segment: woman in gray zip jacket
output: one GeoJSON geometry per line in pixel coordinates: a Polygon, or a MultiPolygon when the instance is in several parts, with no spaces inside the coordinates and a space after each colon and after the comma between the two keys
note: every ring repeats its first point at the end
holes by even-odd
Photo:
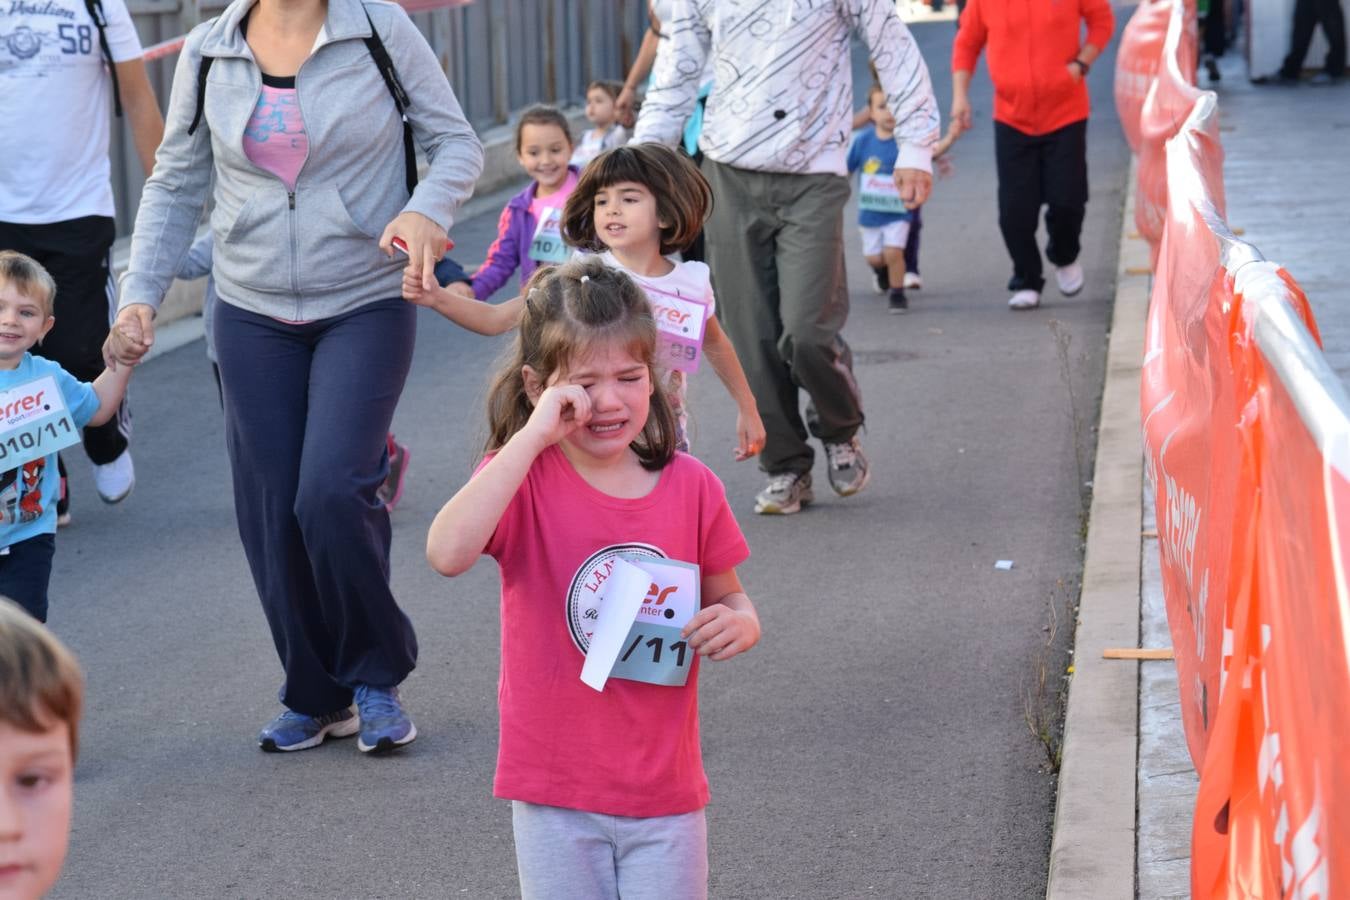
{"type": "Polygon", "coordinates": [[[399,5],[371,0],[234,0],[221,15],[190,32],[176,70],[163,142],[142,196],[117,318],[104,355],[128,364],[138,362],[153,341],[153,316],[191,245],[195,227],[210,194],[217,304],[214,319],[239,532],[285,673],[279,699],[286,708],[258,737],[263,750],[298,750],[359,732],[362,751],[389,750],[413,740],[417,731],[400,704],[397,687],[416,665],[417,638],[389,590],[390,521],[375,492],[387,473],[385,438],[413,356],[416,308],[399,297],[405,264],[430,279],[458,205],[469,196],[482,166],[482,151],[433,52],[399,5]],[[416,188],[405,170],[404,122],[395,99],[401,88],[406,100],[406,120],[431,166],[416,188]],[[392,253],[395,236],[406,242],[408,257],[392,253]]]}

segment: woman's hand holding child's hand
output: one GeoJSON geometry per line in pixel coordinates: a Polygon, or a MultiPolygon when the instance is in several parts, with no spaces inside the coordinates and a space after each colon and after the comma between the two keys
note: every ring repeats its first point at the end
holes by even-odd
{"type": "Polygon", "coordinates": [[[435,309],[437,292],[442,291],[456,294],[468,300],[476,300],[472,287],[464,282],[455,282],[442,288],[438,286],[430,289],[425,288],[419,273],[409,267],[404,269],[402,284],[402,295],[404,299],[414,304],[435,309]]]}
{"type": "Polygon", "coordinates": [[[434,272],[435,264],[445,255],[447,235],[446,229],[420,213],[405,211],[388,224],[379,241],[380,248],[390,257],[396,252],[391,240],[396,237],[401,238],[406,246],[409,260],[405,273],[405,283],[408,271],[421,276],[422,286],[428,291],[436,287],[434,272]]]}
{"type": "Polygon", "coordinates": [[[154,340],[153,309],[143,304],[133,304],[120,310],[104,344],[103,353],[105,364],[109,369],[115,369],[117,364],[133,366],[139,363],[152,346],[154,340]]]}
{"type": "Polygon", "coordinates": [[[535,403],[534,409],[521,434],[526,434],[541,442],[541,449],[557,443],[588,423],[591,417],[591,401],[583,386],[572,384],[550,386],[544,390],[535,403]]]}
{"type": "Polygon", "coordinates": [[[714,661],[724,661],[748,650],[758,643],[761,632],[759,621],[753,610],[737,610],[720,602],[701,609],[683,629],[682,634],[697,653],[714,661]]]}
{"type": "Polygon", "coordinates": [[[434,289],[429,290],[424,287],[420,272],[416,272],[409,266],[404,269],[402,281],[402,295],[404,299],[417,305],[430,307],[433,303],[434,289]]]}

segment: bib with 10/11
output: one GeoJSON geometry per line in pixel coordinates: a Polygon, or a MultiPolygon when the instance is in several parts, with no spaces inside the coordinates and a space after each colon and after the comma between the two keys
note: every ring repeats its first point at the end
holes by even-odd
{"type": "Polygon", "coordinates": [[[555,207],[545,207],[537,226],[530,245],[529,254],[530,258],[540,263],[563,263],[570,257],[570,252],[561,235],[561,222],[562,210],[555,207]]]}
{"type": "Polygon", "coordinates": [[[667,686],[684,686],[696,655],[681,632],[700,608],[699,566],[681,561],[621,553],[615,577],[606,582],[606,592],[600,604],[598,620],[588,648],[581,680],[600,691],[609,677],[667,686]]]}
{"type": "Polygon", "coordinates": [[[0,469],[8,470],[79,443],[82,436],[71,417],[55,379],[51,376],[46,376],[0,392],[0,469]]]}

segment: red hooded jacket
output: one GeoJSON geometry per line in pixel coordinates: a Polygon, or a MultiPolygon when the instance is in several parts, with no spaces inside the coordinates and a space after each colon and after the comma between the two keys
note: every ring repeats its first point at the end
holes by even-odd
{"type": "Polygon", "coordinates": [[[1109,0],[969,0],[960,18],[960,27],[953,46],[952,70],[973,72],[981,49],[988,45],[988,66],[995,89],[994,119],[1025,133],[1040,136],[1089,117],[1089,95],[1085,80],[1073,78],[1066,67],[1086,42],[1103,49],[1114,33],[1114,19],[1109,0]],[[1081,39],[1083,21],[1087,24],[1087,39],[1081,39]]]}

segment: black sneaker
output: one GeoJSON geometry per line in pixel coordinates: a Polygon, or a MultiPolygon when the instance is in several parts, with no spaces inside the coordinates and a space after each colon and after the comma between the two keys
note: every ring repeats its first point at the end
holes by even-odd
{"type": "Polygon", "coordinates": [[[873,267],[874,279],[874,287],[878,295],[885,295],[890,288],[888,270],[886,266],[873,267]]]}
{"type": "Polygon", "coordinates": [[[903,290],[898,288],[890,289],[888,303],[888,311],[893,314],[902,314],[908,312],[908,304],[906,296],[903,290]]]}

